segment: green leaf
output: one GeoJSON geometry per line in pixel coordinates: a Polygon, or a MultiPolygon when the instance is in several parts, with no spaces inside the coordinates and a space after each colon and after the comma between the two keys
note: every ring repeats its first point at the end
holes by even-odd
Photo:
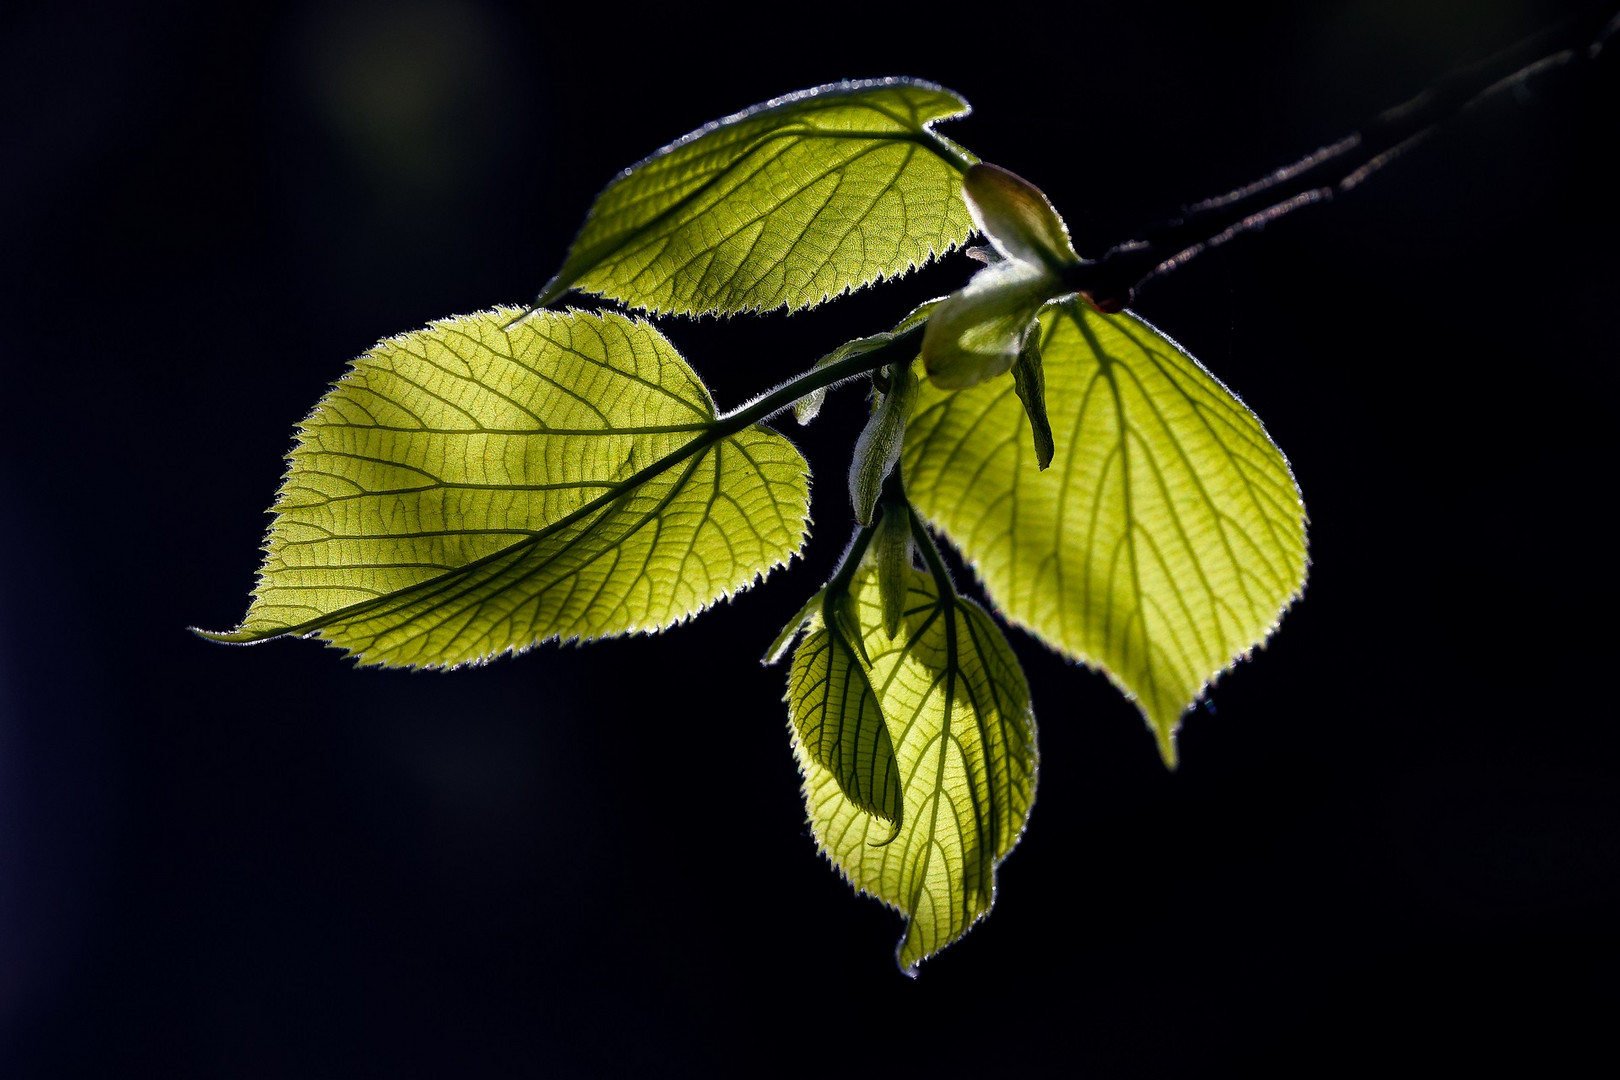
{"type": "Polygon", "coordinates": [[[908,594],[914,629],[907,638],[890,641],[883,629],[877,576],[869,566],[855,578],[860,626],[871,661],[869,679],[893,742],[903,800],[900,829],[858,806],[801,734],[799,715],[807,706],[797,682],[790,683],[789,705],[809,818],[818,845],[856,889],[870,894],[905,914],[908,925],[895,954],[902,970],[914,975],[917,965],[960,937],[992,907],[996,868],[1020,838],[1034,795],[1036,771],[1035,727],[1025,680],[1011,649],[993,620],[972,601],[939,593],[930,574],[909,572],[908,594]]]}
{"type": "Polygon", "coordinates": [[[938,120],[965,115],[970,107],[955,93],[917,80],[891,79],[834,84],[769,101],[702,128],[625,171],[598,196],[562,267],[535,300],[539,308],[575,288],[653,311],[691,314],[810,307],[845,292],[912,269],[964,242],[974,228],[961,194],[961,175],[975,159],[930,128],[938,120]]]}
{"type": "MultiPolygon", "coordinates": [[[[891,823],[890,839],[899,827],[903,810],[894,746],[866,669],[865,655],[852,637],[861,631],[842,614],[824,610],[813,629],[799,645],[790,668],[788,697],[796,741],[819,767],[829,772],[846,798],[867,814],[891,823]]],[[[827,608],[842,608],[835,600],[827,608]]]]}
{"type": "Polygon", "coordinates": [[[1014,390],[1023,406],[1031,427],[1037,469],[1044,470],[1048,468],[1055,453],[1055,442],[1045,404],[1045,386],[1039,332],[1027,335],[1013,368],[1014,390]]]}
{"type": "Polygon", "coordinates": [[[543,312],[503,329],[518,312],[507,309],[448,319],[381,343],[358,359],[299,428],[250,609],[237,631],[209,636],[238,643],[312,632],[374,664],[439,667],[478,661],[546,641],[656,631],[693,615],[787,561],[805,540],[808,510],[807,465],[791,443],[766,427],[717,418],[708,392],[670,343],[648,324],[615,314],[543,312]]]}
{"type": "Polygon", "coordinates": [[[1267,637],[1303,586],[1306,568],[1305,513],[1288,463],[1244,405],[1174,343],[1134,316],[1101,316],[1072,300],[1045,309],[1039,324],[1050,419],[1062,438],[1053,468],[1041,473],[1030,458],[1031,433],[1011,379],[949,394],[924,386],[908,429],[902,462],[907,490],[918,510],[963,550],[1001,611],[1061,652],[1106,671],[1137,702],[1173,766],[1178,720],[1213,678],[1267,637]]]}

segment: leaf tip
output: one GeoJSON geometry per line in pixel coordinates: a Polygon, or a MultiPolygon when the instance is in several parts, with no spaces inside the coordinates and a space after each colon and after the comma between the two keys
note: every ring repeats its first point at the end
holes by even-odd
{"type": "Polygon", "coordinates": [[[912,938],[915,930],[909,918],[905,932],[896,946],[894,955],[897,968],[902,975],[909,979],[917,980],[921,963],[934,954],[923,954],[921,950],[913,946],[912,938]]]}
{"type": "Polygon", "coordinates": [[[880,812],[871,811],[871,816],[877,820],[890,822],[892,829],[889,835],[881,840],[868,842],[868,847],[878,848],[885,847],[892,843],[899,836],[903,823],[903,808],[900,812],[895,814],[892,821],[880,812]]]}
{"type": "Polygon", "coordinates": [[[535,311],[543,309],[554,303],[569,291],[571,283],[563,278],[563,272],[559,270],[542,288],[528,307],[525,316],[535,311]]]}
{"type": "Polygon", "coordinates": [[[534,304],[516,309],[516,313],[506,322],[500,325],[499,329],[504,333],[510,332],[514,328],[534,314],[540,309],[541,304],[538,297],[534,304]]]}
{"type": "Polygon", "coordinates": [[[1179,764],[1177,737],[1179,729],[1179,719],[1168,724],[1163,724],[1150,722],[1155,734],[1157,744],[1162,761],[1168,771],[1175,772],[1179,764]]]}
{"type": "Polygon", "coordinates": [[[284,631],[270,633],[251,631],[242,626],[230,631],[213,631],[190,625],[187,630],[194,635],[205,640],[222,644],[245,645],[257,644],[275,637],[284,636],[284,631]]]}

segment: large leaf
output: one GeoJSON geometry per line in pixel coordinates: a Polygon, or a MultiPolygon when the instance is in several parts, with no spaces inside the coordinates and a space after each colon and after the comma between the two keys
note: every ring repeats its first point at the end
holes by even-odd
{"type": "Polygon", "coordinates": [[[891,79],[830,85],[766,102],[694,132],[622,173],[597,198],[563,265],[536,300],[536,307],[551,303],[574,288],[654,311],[694,314],[812,306],[841,293],[911,269],[965,241],[974,227],[961,194],[961,175],[975,159],[930,129],[933,122],[967,113],[967,103],[949,90],[918,81],[891,79]]]}
{"type": "Polygon", "coordinates": [[[999,379],[951,394],[925,384],[909,425],[903,460],[907,490],[920,512],[951,538],[975,566],[990,595],[1007,616],[1064,653],[1107,671],[1137,702],[1157,735],[1166,762],[1175,761],[1174,734],[1181,716],[1213,678],[1267,637],[1302,587],[1306,570],[1305,515],[1288,463],[1244,405],[1174,343],[1134,316],[1100,316],[1074,301],[1047,308],[1039,322],[1047,408],[1057,447],[1051,469],[1037,470],[1028,421],[1011,379],[999,379]]]}
{"type": "Polygon", "coordinates": [[[455,318],[379,343],[332,388],[299,430],[252,602],[240,629],[219,638],[243,643],[288,634],[315,633],[373,663],[435,667],[480,660],[553,638],[590,638],[663,628],[694,614],[788,560],[804,542],[808,514],[807,465],[791,443],[767,428],[719,420],[704,386],[665,338],[648,324],[614,314],[545,311],[503,330],[518,312],[508,309],[455,318]]]}
{"type": "MultiPolygon", "coordinates": [[[[857,615],[870,663],[867,673],[892,740],[904,808],[899,828],[862,809],[801,735],[800,713],[808,706],[797,677],[790,682],[789,702],[809,819],[819,846],[853,886],[893,906],[908,918],[896,955],[901,969],[913,974],[919,963],[962,936],[994,901],[996,867],[1018,841],[1034,797],[1036,766],[1035,727],[1026,683],[1013,653],[993,620],[972,601],[938,594],[932,576],[911,569],[908,591],[911,634],[892,640],[884,632],[877,576],[869,567],[856,577],[857,615]]],[[[816,624],[799,651],[816,648],[822,629],[816,624]]]]}

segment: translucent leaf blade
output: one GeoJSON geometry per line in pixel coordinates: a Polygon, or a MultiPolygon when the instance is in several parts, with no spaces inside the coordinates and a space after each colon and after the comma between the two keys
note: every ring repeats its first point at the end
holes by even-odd
{"type": "Polygon", "coordinates": [[[1036,775],[1035,726],[1023,673],[997,625],[980,607],[962,598],[942,606],[931,576],[911,570],[908,593],[914,629],[910,636],[890,640],[883,629],[877,576],[868,569],[857,578],[859,620],[871,661],[870,676],[893,741],[903,797],[902,824],[898,831],[848,798],[833,773],[818,763],[796,731],[794,740],[810,822],[819,847],[857,890],[870,894],[907,916],[907,928],[895,954],[902,969],[913,975],[918,964],[961,937],[994,903],[996,868],[1018,842],[1033,801],[1036,775]]]}
{"type": "Polygon", "coordinates": [[[761,425],[718,437],[710,395],[671,345],[650,325],[617,315],[546,311],[503,329],[518,312],[499,310],[445,320],[384,342],[357,360],[300,427],[266,544],[266,556],[245,622],[222,640],[251,641],[287,634],[316,634],[375,664],[448,667],[555,639],[588,638],[662,629],[747,585],[797,552],[805,537],[808,507],[807,465],[790,442],[761,425]]]}
{"type": "Polygon", "coordinates": [[[891,835],[903,812],[894,747],[866,669],[853,643],[847,640],[842,629],[822,621],[798,646],[791,666],[788,698],[796,739],[813,761],[833,777],[842,793],[860,809],[889,823],[891,835]]]}
{"type": "Polygon", "coordinates": [[[961,193],[961,174],[975,159],[931,130],[933,122],[966,114],[968,104],[948,90],[918,81],[891,79],[836,84],[767,102],[692,133],[621,174],[597,198],[562,267],[536,300],[537,307],[551,303],[574,288],[652,311],[693,314],[806,307],[923,264],[966,240],[974,226],[961,193]]]}
{"type": "Polygon", "coordinates": [[[1000,609],[1056,649],[1105,671],[1138,702],[1169,764],[1175,760],[1174,734],[1181,716],[1218,674],[1266,638],[1303,586],[1306,568],[1305,515],[1288,463],[1247,408],[1174,343],[1134,316],[1100,316],[1074,301],[1047,308],[1039,320],[1048,414],[1058,442],[1051,468],[1041,473],[1033,460],[1030,426],[1010,378],[951,394],[925,385],[909,426],[903,463],[908,491],[920,512],[962,548],[1000,609]]]}

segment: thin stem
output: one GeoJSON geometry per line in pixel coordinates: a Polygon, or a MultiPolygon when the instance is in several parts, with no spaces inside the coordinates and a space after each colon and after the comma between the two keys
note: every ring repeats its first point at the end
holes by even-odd
{"type": "Polygon", "coordinates": [[[923,556],[925,564],[934,580],[941,604],[949,616],[954,605],[957,594],[952,580],[933,538],[909,501],[906,505],[910,520],[912,536],[923,556]]]}
{"type": "Polygon", "coordinates": [[[977,159],[950,140],[940,135],[931,128],[924,128],[920,142],[949,163],[960,172],[964,173],[976,163],[977,159]]]}
{"type": "Polygon", "coordinates": [[[859,568],[868,547],[875,534],[875,526],[860,526],[857,530],[836,571],[825,587],[826,605],[834,604],[848,588],[859,568]]]}
{"type": "Polygon", "coordinates": [[[708,431],[725,436],[767,419],[814,392],[902,360],[907,363],[914,359],[924,328],[921,324],[896,335],[881,346],[805,372],[720,418],[708,431]]]}
{"type": "Polygon", "coordinates": [[[1130,303],[1136,290],[1150,278],[1167,274],[1206,250],[1300,208],[1329,200],[1354,188],[1385,164],[1430,136],[1438,127],[1488,97],[1553,69],[1595,58],[1620,21],[1610,0],[1485,60],[1454,71],[1407,102],[1380,115],[1362,129],[1255,182],[1187,208],[1180,217],[1145,229],[1134,239],[1111,247],[1102,258],[1073,266],[1062,276],[1065,288],[1083,293],[1102,311],[1119,311],[1130,303]]]}

